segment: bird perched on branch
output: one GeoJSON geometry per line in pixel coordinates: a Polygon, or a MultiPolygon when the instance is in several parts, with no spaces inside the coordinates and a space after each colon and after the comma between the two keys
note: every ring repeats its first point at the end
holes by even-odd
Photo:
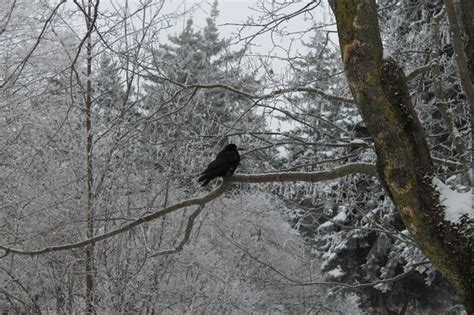
{"type": "Polygon", "coordinates": [[[204,188],[212,179],[219,177],[225,177],[233,175],[240,161],[240,156],[238,150],[239,150],[235,144],[227,144],[224,148],[217,156],[214,161],[212,161],[202,173],[198,180],[204,188]]]}

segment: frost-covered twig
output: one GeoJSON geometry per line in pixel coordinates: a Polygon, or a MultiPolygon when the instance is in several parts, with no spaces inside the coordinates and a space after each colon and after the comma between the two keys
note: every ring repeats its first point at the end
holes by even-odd
{"type": "MultiPolygon", "coordinates": [[[[435,104],[440,114],[444,124],[448,132],[449,138],[455,147],[457,152],[459,155],[459,159],[463,166],[464,170],[468,170],[471,164],[469,150],[467,150],[464,141],[461,136],[459,131],[455,125],[452,113],[450,111],[447,101],[445,97],[445,93],[441,79],[441,72],[439,63],[440,51],[440,42],[439,33],[440,23],[443,17],[443,12],[441,12],[433,19],[431,36],[433,49],[431,55],[432,62],[431,63],[431,70],[434,90],[436,98],[436,102],[435,104]]],[[[462,177],[465,183],[470,183],[469,176],[464,172],[462,177]]]]}
{"type": "Polygon", "coordinates": [[[369,287],[373,287],[382,284],[388,283],[395,282],[406,277],[414,271],[415,271],[418,266],[425,265],[431,262],[427,260],[409,265],[410,269],[404,272],[393,277],[379,280],[372,282],[356,284],[349,284],[341,282],[329,281],[318,281],[306,282],[295,279],[287,275],[280,271],[270,264],[263,261],[256,256],[251,253],[243,246],[228,237],[221,231],[221,235],[227,239],[231,244],[238,248],[254,261],[264,266],[270,270],[276,273],[289,282],[288,285],[301,286],[326,285],[328,286],[339,287],[347,289],[361,289],[369,287]]]}
{"type": "Polygon", "coordinates": [[[269,93],[265,94],[252,94],[224,84],[198,84],[188,85],[177,82],[166,77],[162,77],[154,75],[150,76],[156,78],[169,82],[178,86],[183,89],[221,89],[229,91],[235,93],[253,100],[263,100],[273,98],[280,95],[297,92],[302,92],[316,94],[320,95],[322,98],[335,101],[339,101],[348,103],[352,103],[356,102],[351,98],[348,98],[341,96],[329,94],[319,89],[311,87],[306,87],[298,86],[273,90],[269,93]]]}
{"type": "MultiPolygon", "coordinates": [[[[15,68],[5,80],[0,84],[0,88],[3,88],[9,81],[13,79],[13,85],[19,77],[24,68],[35,51],[38,47],[47,29],[50,25],[58,10],[67,1],[60,1],[55,7],[44,23],[40,33],[37,37],[35,42],[33,46],[28,53],[23,59],[15,68]]],[[[8,15],[8,19],[10,18],[8,15]]]]}

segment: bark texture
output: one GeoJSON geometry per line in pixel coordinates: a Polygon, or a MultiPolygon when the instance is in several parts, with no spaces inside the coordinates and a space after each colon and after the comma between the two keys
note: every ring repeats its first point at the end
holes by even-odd
{"type": "MultiPolygon", "coordinates": [[[[458,17],[454,5],[453,0],[444,0],[445,8],[447,15],[449,24],[449,28],[454,50],[454,54],[462,87],[465,95],[470,105],[471,113],[474,109],[474,88],[469,71],[468,60],[469,60],[465,53],[465,46],[462,39],[462,35],[458,17]]],[[[472,63],[472,56],[470,56],[471,61],[472,63]]]]}
{"type": "Polygon", "coordinates": [[[464,48],[465,54],[467,58],[467,62],[470,75],[471,82],[474,82],[474,1],[470,0],[461,0],[461,15],[462,23],[464,34],[464,41],[465,43],[464,48]]]}
{"type": "Polygon", "coordinates": [[[473,291],[474,273],[472,259],[474,253],[473,228],[469,222],[455,225],[444,220],[444,209],[440,206],[439,195],[432,184],[433,174],[433,166],[425,136],[411,101],[404,73],[392,58],[384,59],[377,14],[377,8],[374,0],[338,0],[333,3],[337,24],[341,50],[347,78],[354,98],[361,114],[373,138],[377,157],[377,170],[382,183],[401,215],[407,227],[425,254],[437,268],[457,289],[469,314],[474,313],[474,296],[473,291]]]}

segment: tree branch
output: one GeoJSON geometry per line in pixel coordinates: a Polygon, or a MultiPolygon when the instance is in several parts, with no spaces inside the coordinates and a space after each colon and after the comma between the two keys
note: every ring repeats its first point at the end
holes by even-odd
{"type": "Polygon", "coordinates": [[[343,282],[327,281],[320,281],[306,282],[295,279],[291,277],[280,271],[272,265],[261,260],[255,255],[254,255],[246,248],[237,242],[227,237],[223,231],[220,231],[221,235],[228,241],[256,262],[264,266],[277,274],[289,282],[290,285],[299,286],[328,285],[327,286],[341,287],[347,289],[361,289],[369,287],[374,287],[378,285],[388,283],[395,282],[406,277],[414,271],[415,271],[418,266],[425,265],[430,263],[430,261],[424,261],[416,263],[410,265],[410,269],[402,273],[397,275],[390,278],[381,279],[376,281],[366,283],[352,284],[348,284],[343,282]]]}
{"type": "MultiPolygon", "coordinates": [[[[215,199],[224,193],[233,183],[256,183],[297,181],[314,182],[332,180],[352,174],[357,173],[366,174],[372,176],[377,176],[375,165],[366,163],[353,163],[332,170],[316,172],[295,172],[260,174],[236,175],[226,178],[218,188],[204,196],[185,200],[171,206],[163,208],[150,214],[137,219],[112,231],[81,241],[74,243],[47,247],[37,250],[26,250],[11,248],[7,246],[0,245],[0,249],[5,252],[0,258],[13,254],[29,256],[35,256],[60,251],[69,250],[86,246],[93,244],[123,233],[145,223],[150,222],[167,214],[188,206],[198,205],[203,208],[205,204],[215,199]]],[[[195,218],[200,212],[197,211],[190,216],[191,224],[191,229],[195,218]]],[[[185,234],[184,242],[187,242],[185,234]]],[[[190,224],[188,220],[188,228],[190,224]]]]}
{"type": "Polygon", "coordinates": [[[430,70],[431,64],[432,63],[428,63],[414,69],[408,74],[406,76],[407,81],[411,81],[417,77],[417,76],[426,72],[429,70],[430,70]]]}
{"type": "MultiPolygon", "coordinates": [[[[24,68],[35,51],[38,47],[49,25],[51,24],[52,20],[61,6],[67,2],[64,0],[59,2],[45,21],[39,35],[37,37],[35,42],[32,47],[27,54],[19,64],[15,68],[5,80],[0,84],[0,88],[3,88],[12,78],[13,80],[12,86],[20,76],[24,68]]],[[[13,6],[16,4],[14,2],[13,6]]]]}
{"type": "Polygon", "coordinates": [[[198,206],[198,208],[192,213],[188,219],[188,222],[186,227],[185,234],[183,238],[176,248],[162,251],[156,253],[150,256],[153,257],[161,255],[166,255],[173,254],[179,252],[183,249],[185,244],[189,241],[193,226],[194,226],[194,222],[197,217],[202,211],[205,208],[202,206],[198,206]]]}
{"type": "Polygon", "coordinates": [[[268,99],[284,94],[295,92],[304,92],[308,93],[317,94],[323,98],[328,100],[339,101],[349,103],[356,103],[353,99],[327,93],[319,89],[311,87],[303,87],[299,86],[293,87],[288,88],[276,89],[266,94],[252,94],[224,84],[198,84],[188,85],[180,83],[165,77],[158,76],[151,74],[151,77],[167,81],[180,87],[184,89],[221,89],[229,91],[243,96],[253,100],[263,100],[268,99]]]}

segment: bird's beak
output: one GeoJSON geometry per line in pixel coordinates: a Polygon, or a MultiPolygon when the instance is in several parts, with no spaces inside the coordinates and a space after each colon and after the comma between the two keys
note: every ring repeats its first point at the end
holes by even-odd
{"type": "Polygon", "coordinates": [[[247,150],[244,148],[237,148],[237,150],[242,151],[243,150],[247,150]]]}

